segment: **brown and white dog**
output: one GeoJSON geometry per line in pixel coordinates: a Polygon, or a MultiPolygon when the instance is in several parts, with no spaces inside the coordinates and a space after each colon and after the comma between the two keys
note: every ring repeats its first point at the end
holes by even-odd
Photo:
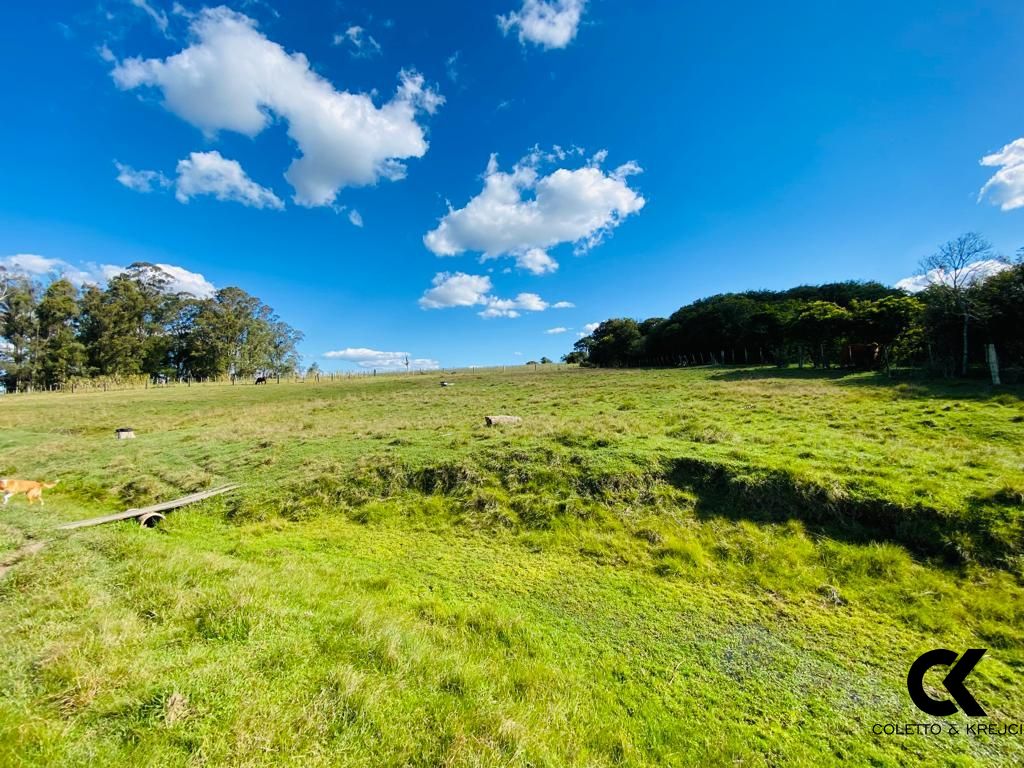
{"type": "Polygon", "coordinates": [[[10,478],[0,478],[0,490],[3,494],[3,504],[6,505],[11,497],[18,494],[24,493],[30,505],[38,500],[41,506],[43,506],[42,490],[56,487],[57,482],[50,483],[10,478]]]}

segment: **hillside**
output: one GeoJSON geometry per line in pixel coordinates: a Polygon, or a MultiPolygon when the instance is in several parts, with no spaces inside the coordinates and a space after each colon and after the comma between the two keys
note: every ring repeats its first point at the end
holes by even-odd
{"type": "Polygon", "coordinates": [[[0,473],[61,481],[41,510],[15,498],[0,514],[0,558],[39,538],[49,543],[0,579],[0,764],[417,765],[817,765],[828,763],[1015,765],[1024,760],[1024,742],[1014,737],[873,736],[872,724],[922,721],[906,694],[906,668],[922,651],[937,647],[991,649],[972,676],[972,690],[996,723],[1024,720],[1017,670],[1024,661],[1022,390],[972,384],[896,383],[881,375],[770,368],[599,370],[546,367],[444,375],[393,376],[261,387],[216,385],[70,395],[22,395],[0,399],[0,473]],[[53,524],[172,497],[228,480],[246,483],[242,492],[171,513],[159,530],[123,524],[56,534],[53,524]],[[523,416],[519,426],[485,428],[482,417],[495,412],[523,416]],[[119,425],[136,429],[135,441],[114,441],[119,425]]]}

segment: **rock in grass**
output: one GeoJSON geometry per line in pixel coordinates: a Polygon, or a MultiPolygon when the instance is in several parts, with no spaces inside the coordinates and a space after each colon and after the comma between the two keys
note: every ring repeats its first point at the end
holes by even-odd
{"type": "Polygon", "coordinates": [[[521,417],[508,415],[492,415],[488,416],[485,416],[485,424],[488,426],[493,426],[503,424],[517,424],[522,421],[521,417]]]}
{"type": "Polygon", "coordinates": [[[187,697],[175,690],[168,698],[165,705],[165,722],[169,725],[171,725],[187,716],[189,712],[187,697]]]}

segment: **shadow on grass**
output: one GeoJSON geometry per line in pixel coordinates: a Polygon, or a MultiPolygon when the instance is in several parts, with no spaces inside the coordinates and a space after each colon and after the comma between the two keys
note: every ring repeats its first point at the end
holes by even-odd
{"type": "Polygon", "coordinates": [[[695,513],[699,519],[721,518],[759,522],[802,521],[810,531],[835,539],[855,543],[887,541],[901,544],[917,555],[940,559],[950,566],[972,561],[1003,567],[1020,555],[1024,518],[1020,504],[1024,497],[1019,489],[1002,489],[988,496],[972,498],[962,512],[946,513],[924,505],[908,507],[877,499],[855,498],[813,483],[799,481],[787,472],[775,470],[742,475],[722,465],[694,458],[679,458],[671,462],[666,478],[675,487],[693,493],[697,498],[695,513]]]}
{"type": "Polygon", "coordinates": [[[709,376],[711,381],[764,381],[768,380],[821,381],[833,381],[842,386],[857,386],[890,389],[900,396],[910,398],[974,399],[979,400],[998,398],[1005,400],[1024,401],[1024,384],[1004,384],[997,387],[982,379],[948,379],[927,377],[918,373],[900,371],[891,375],[881,371],[865,371],[838,368],[826,369],[758,366],[729,368],[709,376]]]}

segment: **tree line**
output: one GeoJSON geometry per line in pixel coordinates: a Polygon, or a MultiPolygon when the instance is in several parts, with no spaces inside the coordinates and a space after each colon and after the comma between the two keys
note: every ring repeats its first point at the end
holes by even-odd
{"type": "Polygon", "coordinates": [[[761,290],[715,295],[684,306],[667,318],[655,317],[640,321],[629,318],[609,318],[577,342],[564,361],[604,367],[747,363],[786,365],[881,367],[903,366],[925,368],[944,376],[967,375],[972,367],[984,365],[991,344],[1001,366],[1019,370],[1024,364],[1024,248],[1014,263],[994,255],[990,244],[973,232],[948,242],[921,263],[923,289],[914,293],[873,282],[854,281],[802,286],[782,291],[761,290]]]}
{"type": "Polygon", "coordinates": [[[79,288],[63,277],[44,283],[23,275],[0,272],[0,378],[8,392],[62,388],[80,379],[148,377],[153,380],[180,380],[293,373],[299,365],[297,346],[302,337],[259,299],[234,286],[220,289],[209,299],[172,291],[172,277],[156,265],[139,262],[110,278],[105,286],[89,285],[79,288]]]}

